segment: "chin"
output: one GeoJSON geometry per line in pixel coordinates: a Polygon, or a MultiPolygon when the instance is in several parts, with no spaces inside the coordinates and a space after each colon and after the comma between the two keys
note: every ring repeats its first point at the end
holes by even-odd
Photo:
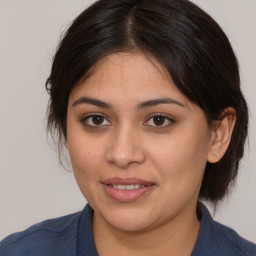
{"type": "Polygon", "coordinates": [[[106,221],[113,227],[118,230],[125,232],[138,232],[149,229],[152,224],[154,223],[153,219],[155,219],[144,209],[119,209],[121,210],[110,211],[109,213],[103,214],[106,216],[103,216],[106,221]]]}

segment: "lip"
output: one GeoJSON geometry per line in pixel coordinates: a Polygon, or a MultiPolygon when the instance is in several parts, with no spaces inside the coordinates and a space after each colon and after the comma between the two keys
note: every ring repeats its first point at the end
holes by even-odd
{"type": "Polygon", "coordinates": [[[113,185],[117,184],[124,185],[128,185],[137,184],[146,186],[155,185],[155,183],[153,182],[148,181],[140,179],[134,177],[124,178],[117,177],[113,177],[102,181],[103,184],[108,185],[113,185]]]}
{"type": "Polygon", "coordinates": [[[132,177],[130,178],[124,178],[115,177],[108,179],[104,180],[101,182],[107,195],[112,199],[119,202],[126,203],[132,202],[137,200],[146,194],[147,194],[153,190],[154,187],[155,189],[156,184],[152,182],[132,177]],[[144,186],[137,189],[131,190],[122,190],[116,189],[109,185],[132,185],[134,184],[138,184],[144,186]]]}

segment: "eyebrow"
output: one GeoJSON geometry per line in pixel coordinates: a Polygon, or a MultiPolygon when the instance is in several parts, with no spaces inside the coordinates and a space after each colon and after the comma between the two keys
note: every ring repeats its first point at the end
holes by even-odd
{"type": "MultiPolygon", "coordinates": [[[[181,103],[180,102],[170,98],[161,98],[157,99],[154,99],[143,102],[139,104],[138,104],[136,108],[139,110],[145,109],[145,108],[154,106],[162,104],[175,104],[182,107],[185,107],[185,105],[181,103]]],[[[72,107],[76,106],[80,104],[88,104],[96,106],[103,108],[109,109],[113,109],[113,106],[110,104],[101,100],[93,98],[87,97],[81,97],[72,104],[72,107]]]]}
{"type": "Polygon", "coordinates": [[[103,101],[97,99],[86,97],[81,97],[72,104],[72,107],[76,106],[80,104],[89,104],[97,106],[103,108],[112,109],[112,105],[103,101]]]}
{"type": "Polygon", "coordinates": [[[150,107],[162,104],[175,104],[180,106],[185,107],[185,105],[181,103],[180,102],[170,98],[161,98],[159,99],[155,99],[149,100],[141,103],[136,107],[140,110],[143,109],[147,107],[150,107]]]}

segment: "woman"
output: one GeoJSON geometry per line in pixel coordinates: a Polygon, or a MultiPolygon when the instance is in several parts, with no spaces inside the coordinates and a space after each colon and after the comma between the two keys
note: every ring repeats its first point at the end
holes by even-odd
{"type": "Polygon", "coordinates": [[[47,86],[50,96],[48,119],[48,128],[54,135],[58,135],[59,147],[64,146],[68,149],[77,183],[88,204],[82,212],[37,224],[26,231],[9,236],[0,243],[0,255],[185,255],[256,255],[256,245],[242,238],[231,229],[213,221],[207,209],[199,200],[207,201],[215,206],[226,196],[235,181],[247,134],[248,114],[247,105],[241,92],[237,60],[225,34],[212,18],[192,3],[185,0],[100,0],[94,4],[77,17],[63,38],[56,53],[47,86]]]}

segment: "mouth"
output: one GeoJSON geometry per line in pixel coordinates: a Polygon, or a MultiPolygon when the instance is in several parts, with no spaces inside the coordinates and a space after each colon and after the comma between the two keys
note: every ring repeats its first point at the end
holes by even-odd
{"type": "Polygon", "coordinates": [[[135,178],[126,178],[126,179],[115,177],[116,178],[111,178],[103,181],[102,184],[104,188],[104,190],[107,195],[107,196],[116,201],[126,203],[135,201],[143,197],[155,188],[156,184],[152,182],[147,181],[135,178]]]}
{"type": "Polygon", "coordinates": [[[143,187],[145,187],[145,185],[135,184],[127,185],[123,185],[117,184],[119,185],[108,185],[111,187],[118,190],[130,190],[128,191],[139,189],[143,187]]]}

